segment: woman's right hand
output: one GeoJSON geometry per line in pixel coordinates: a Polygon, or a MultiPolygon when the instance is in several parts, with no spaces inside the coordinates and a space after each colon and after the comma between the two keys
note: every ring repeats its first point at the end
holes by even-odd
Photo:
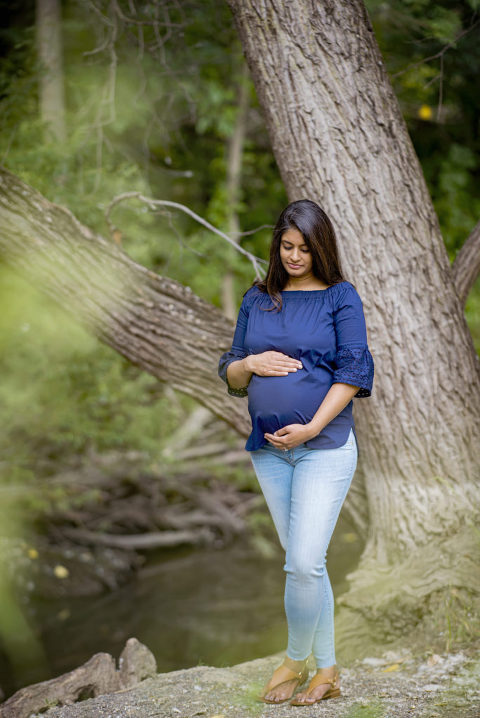
{"type": "Polygon", "coordinates": [[[304,367],[300,361],[282,353],[277,351],[267,351],[262,353],[249,355],[244,359],[245,367],[247,370],[259,376],[284,376],[291,372],[294,372],[304,367]]]}

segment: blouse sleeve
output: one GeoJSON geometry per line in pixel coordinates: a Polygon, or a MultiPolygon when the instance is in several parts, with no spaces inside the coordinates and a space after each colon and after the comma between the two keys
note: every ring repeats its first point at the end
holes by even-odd
{"type": "Polygon", "coordinates": [[[342,294],[334,313],[334,317],[336,336],[336,347],[335,368],[332,383],[345,383],[359,387],[359,391],[355,394],[355,398],[370,397],[373,385],[374,369],[373,359],[367,344],[367,334],[362,302],[353,285],[349,284],[346,291],[342,294]]]}
{"type": "Polygon", "coordinates": [[[239,311],[231,349],[223,354],[220,358],[218,368],[218,373],[221,378],[227,385],[228,393],[233,396],[240,397],[244,397],[248,395],[247,386],[237,389],[230,386],[227,376],[227,368],[233,362],[245,358],[248,354],[244,344],[249,312],[249,301],[248,292],[246,292],[243,298],[239,311]]]}

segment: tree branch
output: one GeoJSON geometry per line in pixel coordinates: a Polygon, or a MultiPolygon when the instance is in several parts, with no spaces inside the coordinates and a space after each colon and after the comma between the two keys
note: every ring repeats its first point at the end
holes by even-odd
{"type": "Polygon", "coordinates": [[[230,348],[234,326],[218,308],[196,296],[190,289],[167,277],[163,277],[134,262],[118,245],[94,233],[79,222],[69,210],[52,203],[5,169],[0,169],[0,257],[71,314],[91,332],[133,363],[174,388],[194,398],[237,430],[240,435],[247,436],[251,428],[245,401],[232,400],[217,373],[218,361],[221,354],[230,348]]]}
{"type": "MultiPolygon", "coordinates": [[[[128,192],[117,196],[110,202],[105,213],[105,218],[113,235],[117,228],[112,223],[110,219],[111,210],[119,203],[128,199],[134,198],[148,205],[150,209],[154,209],[158,206],[163,206],[175,208],[187,214],[200,224],[211,231],[224,239],[238,251],[249,259],[253,266],[256,274],[256,279],[262,279],[263,275],[258,264],[268,264],[266,261],[252,254],[240,246],[226,234],[198,215],[185,205],[175,202],[164,200],[157,200],[143,196],[140,192],[128,192]]],[[[244,234],[251,234],[254,230],[251,231],[244,234]]]]}
{"type": "Polygon", "coordinates": [[[465,305],[468,295],[480,272],[480,221],[479,221],[458,253],[452,265],[452,276],[455,288],[462,305],[465,305]]]}

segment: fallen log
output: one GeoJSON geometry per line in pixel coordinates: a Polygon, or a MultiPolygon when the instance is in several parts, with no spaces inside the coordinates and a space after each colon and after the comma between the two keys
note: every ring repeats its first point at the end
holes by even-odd
{"type": "Polygon", "coordinates": [[[176,546],[184,544],[198,544],[209,543],[212,539],[212,532],[206,528],[189,531],[166,531],[127,535],[104,534],[84,529],[65,527],[61,529],[64,535],[80,543],[108,546],[115,548],[142,550],[176,546]]]}

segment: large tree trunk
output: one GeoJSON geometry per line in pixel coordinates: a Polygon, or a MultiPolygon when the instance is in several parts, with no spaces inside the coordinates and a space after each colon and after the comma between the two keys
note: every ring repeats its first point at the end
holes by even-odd
{"type": "Polygon", "coordinates": [[[311,198],[325,208],[337,229],[341,258],[347,277],[358,289],[364,303],[370,346],[375,362],[376,374],[372,398],[354,402],[361,453],[358,473],[363,476],[367,492],[370,521],[367,546],[360,570],[351,576],[354,585],[347,600],[355,604],[354,588],[371,604],[373,582],[380,594],[396,594],[388,567],[408,561],[411,571],[397,569],[396,574],[415,597],[444,587],[445,581],[480,592],[480,581],[472,560],[479,547],[466,523],[473,520],[480,482],[480,366],[457,293],[438,223],[424,178],[391,86],[363,3],[358,0],[294,0],[229,0],[266,121],[275,156],[290,199],[311,198]],[[454,553],[461,533],[460,546],[471,546],[449,563],[446,536],[454,553]]]}

